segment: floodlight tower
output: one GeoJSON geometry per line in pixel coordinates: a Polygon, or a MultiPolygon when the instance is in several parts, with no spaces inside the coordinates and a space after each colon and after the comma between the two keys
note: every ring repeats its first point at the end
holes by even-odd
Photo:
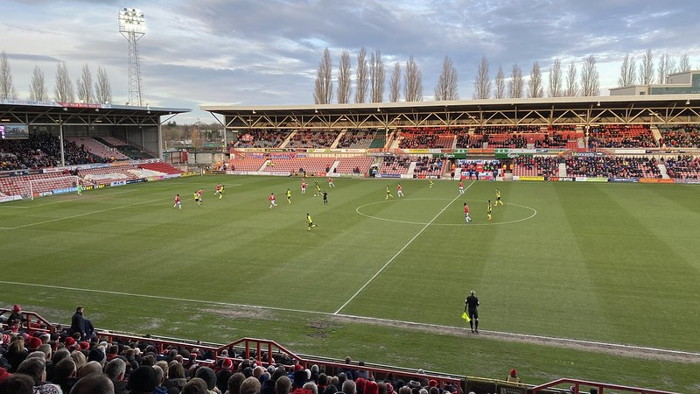
{"type": "Polygon", "coordinates": [[[146,28],[144,14],[140,10],[132,8],[123,8],[119,13],[119,31],[127,40],[129,44],[128,52],[128,85],[129,101],[127,104],[142,106],[142,87],[138,48],[138,41],[145,33],[146,28]]]}

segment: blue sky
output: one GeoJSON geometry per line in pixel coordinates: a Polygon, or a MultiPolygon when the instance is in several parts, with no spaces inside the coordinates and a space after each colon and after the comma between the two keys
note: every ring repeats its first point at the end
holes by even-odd
{"type": "Polygon", "coordinates": [[[208,113],[199,111],[199,105],[312,105],[315,73],[325,47],[330,49],[336,67],[342,50],[349,50],[353,64],[358,49],[364,46],[368,51],[381,50],[388,77],[395,61],[403,65],[412,54],[422,73],[425,100],[430,100],[445,56],[451,57],[458,74],[460,99],[471,99],[476,70],[483,55],[489,59],[491,79],[501,64],[507,75],[514,64],[518,64],[526,76],[536,60],[546,74],[554,58],[579,64],[592,53],[597,59],[603,95],[617,85],[620,63],[627,52],[639,59],[646,49],[652,49],[657,58],[664,52],[675,58],[687,53],[694,69],[700,68],[700,23],[700,2],[693,0],[644,1],[638,0],[443,0],[429,1],[407,0],[305,0],[134,0],[128,1],[96,0],[1,0],[0,51],[5,51],[11,64],[14,83],[21,97],[27,97],[33,67],[38,66],[44,71],[51,97],[57,64],[65,61],[75,83],[84,64],[88,64],[95,75],[98,65],[109,73],[115,103],[127,102],[127,41],[118,33],[117,16],[121,7],[138,8],[146,14],[147,34],[139,41],[145,102],[153,106],[192,108],[194,112],[176,117],[177,122],[214,121],[208,113]]]}

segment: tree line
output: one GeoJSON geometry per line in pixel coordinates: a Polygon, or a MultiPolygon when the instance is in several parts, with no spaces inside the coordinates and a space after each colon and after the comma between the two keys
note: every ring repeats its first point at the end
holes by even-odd
{"type": "MultiPolygon", "coordinates": [[[[76,102],[76,92],[78,101],[84,103],[112,103],[112,93],[109,78],[104,68],[100,66],[97,71],[96,79],[93,84],[92,72],[86,63],[82,68],[81,73],[74,87],[66,63],[58,63],[53,92],[53,100],[57,102],[76,102]]],[[[11,68],[4,50],[0,55],[0,99],[19,99],[16,87],[13,82],[11,68]]],[[[49,88],[46,83],[44,71],[35,65],[29,87],[29,101],[49,101],[49,88]]]]}
{"type": "MultiPolygon", "coordinates": [[[[594,55],[587,56],[580,66],[573,60],[565,68],[560,59],[554,59],[548,71],[548,81],[543,81],[543,73],[538,61],[534,62],[528,75],[524,76],[519,64],[513,64],[508,77],[500,64],[493,81],[490,77],[489,62],[486,56],[482,57],[475,77],[473,95],[474,99],[540,97],[587,96],[600,96],[600,79],[594,55]]],[[[352,71],[350,53],[346,50],[341,52],[335,80],[333,76],[333,63],[329,49],[325,49],[317,70],[313,98],[315,104],[330,104],[335,96],[338,104],[349,103],[352,97],[355,103],[376,103],[384,101],[385,71],[380,50],[373,52],[367,61],[367,51],[363,46],[356,55],[354,92],[353,97],[352,71]],[[338,86],[334,91],[334,81],[338,86]]],[[[677,62],[666,53],[660,56],[659,61],[655,64],[653,51],[649,49],[644,54],[638,66],[634,57],[627,54],[622,62],[618,86],[624,87],[636,84],[668,83],[669,74],[691,70],[688,54],[682,54],[677,62]]],[[[389,102],[399,102],[402,94],[405,102],[423,101],[422,73],[411,54],[402,69],[400,62],[395,62],[388,85],[389,90],[388,97],[389,102]]],[[[449,56],[445,56],[434,91],[434,100],[439,101],[459,99],[456,68],[449,56]]]]}

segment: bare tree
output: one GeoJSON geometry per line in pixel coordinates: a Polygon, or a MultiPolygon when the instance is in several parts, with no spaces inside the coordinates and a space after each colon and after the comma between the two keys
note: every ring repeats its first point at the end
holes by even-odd
{"type": "Polygon", "coordinates": [[[332,62],[330,52],[327,47],[323,52],[323,57],[318,67],[314,93],[314,102],[317,104],[328,104],[331,102],[332,88],[332,82],[331,78],[332,74],[332,62]]]}
{"type": "Polygon", "coordinates": [[[339,65],[338,76],[337,99],[339,104],[344,104],[349,103],[350,99],[351,91],[351,76],[350,55],[348,51],[342,51],[339,65]]]}
{"type": "Polygon", "coordinates": [[[651,49],[647,49],[645,53],[639,66],[639,73],[640,83],[644,85],[651,84],[654,82],[654,67],[653,54],[651,49]]]}
{"type": "Polygon", "coordinates": [[[558,59],[554,59],[548,78],[549,82],[549,97],[558,97],[562,96],[562,91],[563,87],[562,82],[562,75],[561,60],[557,58],[558,59]]]}
{"type": "Polygon", "coordinates": [[[82,69],[81,75],[77,83],[77,88],[78,98],[81,102],[88,103],[92,102],[94,97],[93,92],[92,79],[92,75],[87,64],[85,64],[82,69]]]}
{"type": "Polygon", "coordinates": [[[435,101],[456,100],[458,99],[457,84],[457,72],[451,60],[448,56],[445,56],[441,72],[435,90],[435,101]]]}
{"type": "Polygon", "coordinates": [[[95,83],[95,93],[97,102],[104,104],[112,102],[112,95],[111,86],[108,75],[105,70],[105,69],[100,66],[97,73],[97,80],[95,83]]]}
{"type": "Polygon", "coordinates": [[[573,60],[569,65],[567,74],[566,83],[567,87],[566,92],[566,96],[571,97],[577,96],[578,94],[577,74],[577,70],[575,62],[573,60]]]}
{"type": "Polygon", "coordinates": [[[30,100],[37,101],[48,101],[48,95],[45,83],[45,77],[43,71],[36,65],[33,71],[32,79],[30,85],[30,100]]]}
{"type": "Polygon", "coordinates": [[[54,87],[55,101],[60,102],[75,102],[74,93],[72,82],[70,78],[66,64],[62,62],[58,64],[57,69],[55,83],[54,87]]]}
{"type": "Polygon", "coordinates": [[[669,74],[676,73],[675,60],[670,57],[668,53],[664,53],[660,58],[657,67],[658,76],[657,77],[658,83],[664,84],[668,83],[668,78],[669,74]]]}
{"type": "Polygon", "coordinates": [[[473,97],[476,99],[489,99],[491,92],[491,83],[489,75],[489,64],[488,59],[483,55],[478,68],[477,73],[474,84],[474,90],[473,97]]]}
{"type": "Polygon", "coordinates": [[[536,60],[533,64],[528,86],[528,91],[529,97],[536,98],[540,98],[544,96],[544,91],[542,83],[542,76],[541,69],[538,62],[536,60]]]}
{"type": "Polygon", "coordinates": [[[690,71],[691,67],[689,58],[688,54],[682,54],[679,60],[679,67],[678,71],[681,72],[685,72],[690,71]]]}
{"type": "Polygon", "coordinates": [[[389,101],[392,102],[397,102],[400,100],[401,84],[401,68],[399,62],[396,62],[394,66],[393,72],[390,81],[390,89],[389,96],[390,94],[389,101]]]}
{"type": "Polygon", "coordinates": [[[496,75],[494,83],[495,85],[495,91],[494,96],[496,99],[500,99],[505,98],[506,90],[505,78],[503,70],[501,66],[499,65],[498,71],[496,75]]]}
{"type": "Polygon", "coordinates": [[[371,102],[376,103],[383,101],[385,78],[385,72],[380,50],[377,49],[375,52],[370,55],[370,77],[371,95],[370,93],[371,102]]]}
{"type": "Polygon", "coordinates": [[[367,91],[369,80],[369,72],[367,63],[366,58],[366,50],[363,46],[359,51],[357,57],[356,85],[355,99],[355,103],[364,103],[366,99],[367,95],[367,91]]]}
{"type": "Polygon", "coordinates": [[[581,74],[581,87],[583,96],[599,96],[600,92],[599,85],[600,85],[599,74],[596,67],[596,61],[595,56],[591,55],[584,60],[583,68],[581,74]]]}
{"type": "Polygon", "coordinates": [[[422,101],[422,74],[416,63],[412,54],[406,64],[406,70],[404,88],[404,95],[407,102],[415,102],[422,101]]]}
{"type": "Polygon", "coordinates": [[[0,99],[16,99],[16,91],[13,84],[13,80],[10,65],[5,51],[0,52],[0,99]]]}
{"type": "Polygon", "coordinates": [[[509,98],[521,98],[523,93],[523,87],[522,72],[520,68],[517,64],[514,64],[512,70],[511,74],[511,78],[509,82],[509,98]]]}
{"type": "Polygon", "coordinates": [[[626,54],[620,69],[620,76],[618,80],[618,86],[623,87],[632,86],[636,81],[636,63],[634,57],[626,54]]]}

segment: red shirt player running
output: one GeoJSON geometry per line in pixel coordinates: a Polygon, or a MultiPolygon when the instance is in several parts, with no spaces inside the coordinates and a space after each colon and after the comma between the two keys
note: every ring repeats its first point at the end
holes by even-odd
{"type": "Polygon", "coordinates": [[[460,194],[464,194],[464,188],[463,183],[460,179],[460,181],[458,185],[458,189],[460,194]]]}
{"type": "Polygon", "coordinates": [[[181,202],[179,194],[176,194],[175,198],[174,199],[174,204],[173,208],[177,208],[181,209],[181,202]]]}
{"type": "Polygon", "coordinates": [[[277,206],[276,202],[276,198],[274,194],[275,193],[271,193],[268,198],[270,204],[269,208],[275,207],[277,206]]]}
{"type": "Polygon", "coordinates": [[[332,177],[329,177],[328,180],[329,188],[333,188],[335,187],[332,177]]]}
{"type": "Polygon", "coordinates": [[[466,202],[465,204],[464,202],[464,210],[465,222],[468,223],[472,221],[472,220],[469,215],[469,207],[466,202]]]}
{"type": "Polygon", "coordinates": [[[307,185],[305,181],[306,180],[302,180],[301,187],[301,193],[304,194],[305,194],[307,185]]]}

